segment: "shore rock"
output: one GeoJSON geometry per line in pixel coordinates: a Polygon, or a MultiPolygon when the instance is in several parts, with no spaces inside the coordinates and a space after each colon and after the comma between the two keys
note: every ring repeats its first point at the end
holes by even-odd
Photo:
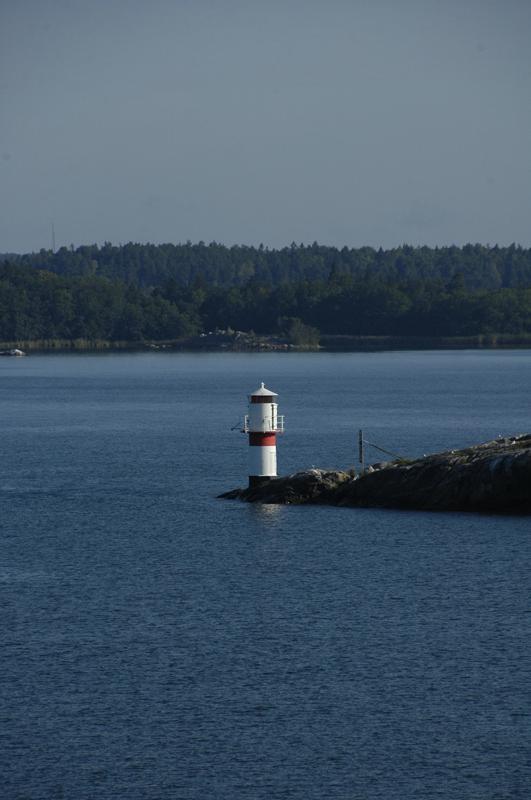
{"type": "Polygon", "coordinates": [[[246,489],[239,489],[220,495],[221,498],[230,499],[240,499],[246,502],[257,502],[269,504],[333,504],[338,487],[349,479],[349,474],[339,471],[328,471],[316,469],[294,473],[286,477],[275,478],[257,487],[250,487],[246,489]]]}
{"type": "Polygon", "coordinates": [[[531,433],[485,443],[461,450],[449,451],[421,458],[405,465],[391,464],[354,477],[342,471],[313,469],[274,479],[258,487],[239,489],[220,495],[222,498],[271,504],[323,504],[348,507],[409,509],[431,511],[463,511],[531,514],[531,433]]]}
{"type": "Polygon", "coordinates": [[[260,336],[240,331],[231,331],[219,330],[205,334],[198,334],[180,342],[175,345],[178,349],[191,350],[238,351],[244,350],[255,351],[280,351],[295,350],[318,349],[318,346],[300,345],[295,345],[278,335],[260,336]]]}

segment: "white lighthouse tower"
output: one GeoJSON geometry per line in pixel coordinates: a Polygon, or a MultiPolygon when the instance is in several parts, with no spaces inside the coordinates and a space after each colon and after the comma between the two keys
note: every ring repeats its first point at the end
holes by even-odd
{"type": "Polygon", "coordinates": [[[249,413],[245,416],[242,432],[249,434],[249,487],[255,487],[277,476],[276,443],[276,433],[283,433],[283,416],[277,416],[277,394],[265,388],[263,382],[260,389],[248,396],[249,405],[248,409],[249,413]]]}

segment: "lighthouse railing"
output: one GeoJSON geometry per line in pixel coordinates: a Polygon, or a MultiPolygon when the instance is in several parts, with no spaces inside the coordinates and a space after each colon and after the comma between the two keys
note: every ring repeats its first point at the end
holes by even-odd
{"type": "MultiPolygon", "coordinates": [[[[260,430],[268,431],[272,433],[284,433],[284,415],[277,415],[273,418],[266,418],[266,425],[260,430]]],[[[251,432],[249,425],[249,415],[244,415],[243,425],[240,429],[242,433],[247,433],[251,432]]]]}

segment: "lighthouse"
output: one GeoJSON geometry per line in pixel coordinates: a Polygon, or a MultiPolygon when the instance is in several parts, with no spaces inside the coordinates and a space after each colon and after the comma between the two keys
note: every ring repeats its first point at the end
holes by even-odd
{"type": "Polygon", "coordinates": [[[277,416],[277,394],[265,388],[264,383],[261,383],[261,387],[248,397],[248,413],[245,417],[242,432],[249,434],[249,487],[255,487],[277,476],[276,445],[276,433],[283,432],[283,416],[277,416]]]}

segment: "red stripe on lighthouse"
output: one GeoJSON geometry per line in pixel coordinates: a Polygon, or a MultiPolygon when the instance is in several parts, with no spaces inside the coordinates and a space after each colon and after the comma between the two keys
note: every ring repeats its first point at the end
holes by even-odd
{"type": "Polygon", "coordinates": [[[249,432],[249,446],[276,446],[276,435],[268,432],[267,433],[255,432],[249,432]]]}

